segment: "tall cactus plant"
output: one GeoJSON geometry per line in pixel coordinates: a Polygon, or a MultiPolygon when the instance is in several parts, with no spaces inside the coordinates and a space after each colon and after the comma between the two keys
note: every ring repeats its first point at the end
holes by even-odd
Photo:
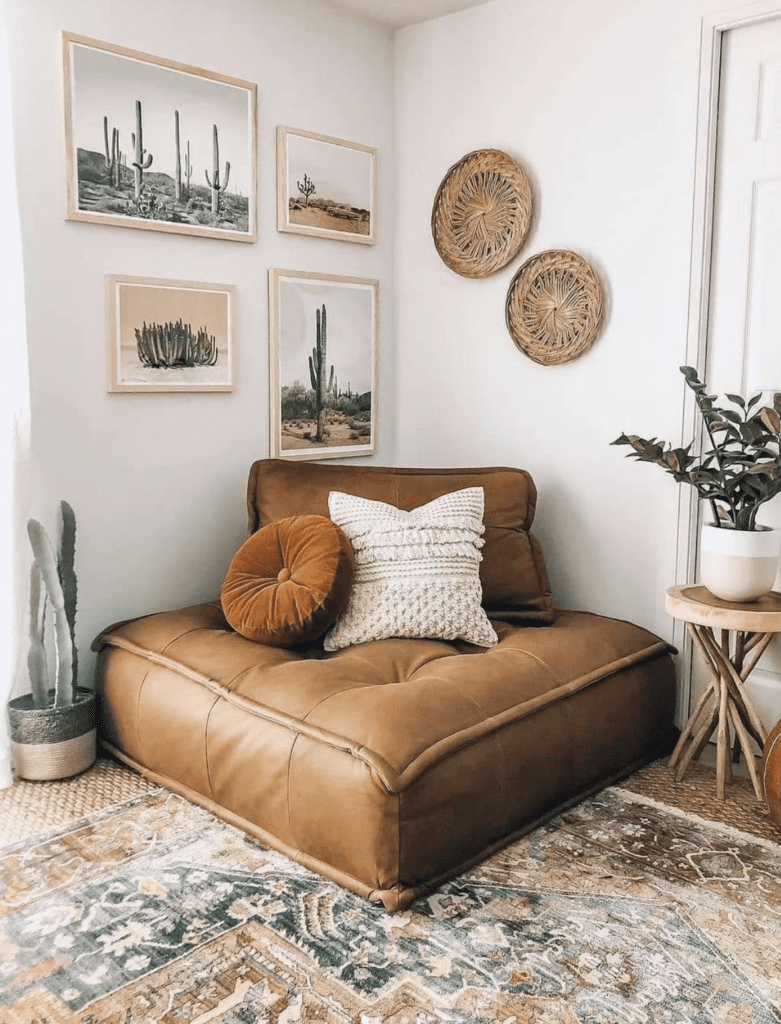
{"type": "Polygon", "coordinates": [[[49,684],[45,640],[45,629],[47,604],[51,607],[53,616],[56,669],[54,691],[54,706],[72,705],[77,691],[78,661],[75,639],[75,622],[77,595],[77,585],[74,565],[76,524],[73,509],[64,500],[59,508],[61,517],[59,547],[56,555],[42,524],[32,518],[28,522],[28,533],[34,556],[31,578],[30,609],[30,649],[28,655],[28,664],[35,707],[47,707],[49,684]]]}
{"type": "Polygon", "coordinates": [[[217,215],[219,212],[219,197],[227,188],[230,175],[230,162],[226,161],[225,170],[224,181],[220,181],[219,163],[220,162],[218,132],[217,125],[213,123],[213,165],[212,178],[210,179],[207,169],[204,173],[208,184],[211,190],[211,208],[212,214],[217,215]]]}
{"type": "Polygon", "coordinates": [[[135,173],[135,196],[136,202],[140,202],[143,179],[143,171],[148,169],[152,163],[154,157],[143,148],[142,104],[140,100],[135,100],[136,132],[131,134],[131,144],[133,145],[135,158],[132,165],[135,173]]]}
{"type": "Polygon", "coordinates": [[[317,426],[315,441],[322,442],[324,438],[325,415],[328,392],[333,390],[334,382],[334,367],[332,363],[330,370],[330,380],[326,384],[327,330],[327,319],[326,308],[324,303],[320,309],[316,310],[316,344],[309,359],[310,382],[315,395],[317,426]]]}
{"type": "Polygon", "coordinates": [[[45,619],[47,607],[47,598],[40,567],[35,560],[31,566],[30,581],[30,609],[28,667],[34,706],[40,708],[47,706],[48,690],[48,661],[45,643],[45,619]]]}

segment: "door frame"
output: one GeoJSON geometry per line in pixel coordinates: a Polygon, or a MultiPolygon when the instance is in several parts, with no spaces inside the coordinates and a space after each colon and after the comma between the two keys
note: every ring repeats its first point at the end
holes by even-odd
{"type": "MultiPolygon", "coordinates": [[[[781,17],[781,0],[761,0],[752,4],[703,17],[701,29],[699,82],[698,93],[692,235],[686,353],[686,364],[696,368],[702,380],[706,371],[715,188],[716,156],[723,35],[730,30],[781,17]]],[[[699,511],[697,495],[693,488],[681,487],[679,492],[678,523],[675,564],[676,583],[693,583],[696,577],[697,542],[699,511]]],[[[689,716],[692,675],[692,645],[683,623],[675,620],[672,642],[681,650],[679,701],[678,713],[682,722],[689,716]]],[[[682,436],[684,440],[698,436],[700,426],[693,394],[685,388],[682,412],[682,436]]]]}

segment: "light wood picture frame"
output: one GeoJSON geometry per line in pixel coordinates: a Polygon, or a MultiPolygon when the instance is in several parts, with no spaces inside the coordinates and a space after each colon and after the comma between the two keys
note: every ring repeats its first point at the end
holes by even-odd
{"type": "Polygon", "coordinates": [[[272,457],[305,460],[374,455],[377,449],[379,282],[375,279],[273,269],[269,271],[270,351],[270,448],[272,457]]]}
{"type": "Polygon", "coordinates": [[[279,126],[277,130],[277,230],[370,245],[377,243],[377,148],[317,133],[279,126]]]}
{"type": "Polygon", "coordinates": [[[63,32],[64,116],[67,181],[67,220],[251,242],[257,241],[257,87],[254,83],[68,32],[63,32]]]}
{"type": "Polygon", "coordinates": [[[112,392],[229,392],[235,389],[235,286],[124,275],[106,275],[107,345],[107,391],[112,392]]]}

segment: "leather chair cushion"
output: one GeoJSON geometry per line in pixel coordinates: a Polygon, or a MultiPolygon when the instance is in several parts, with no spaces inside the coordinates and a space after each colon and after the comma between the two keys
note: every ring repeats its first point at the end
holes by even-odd
{"type": "Polygon", "coordinates": [[[496,622],[499,643],[493,649],[431,639],[384,639],[325,653],[321,644],[286,650],[252,642],[229,629],[217,604],[148,616],[109,628],[96,640],[101,742],[156,781],[201,803],[301,863],[397,911],[444,874],[469,867],[471,860],[568,800],[607,783],[629,765],[671,750],[677,677],[665,642],[639,627],[582,612],[563,612],[546,629],[496,622]]]}
{"type": "Polygon", "coordinates": [[[274,647],[288,647],[312,642],[322,635],[345,609],[349,600],[354,574],[354,557],[351,544],[341,529],[327,518],[319,515],[304,515],[290,517],[261,528],[244,543],[232,560],[221,589],[221,601],[226,620],[243,637],[274,647]]]}
{"type": "Polygon", "coordinates": [[[483,594],[483,605],[490,619],[527,624],[549,624],[557,617],[541,547],[530,530],[534,518],[537,494],[532,478],[527,471],[502,467],[484,467],[468,469],[422,469],[302,462],[280,459],[265,459],[252,464],[247,491],[249,534],[269,523],[297,514],[328,515],[328,495],[333,490],[387,503],[408,512],[449,492],[468,487],[483,487],[485,498],[483,558],[479,568],[483,594]]]}

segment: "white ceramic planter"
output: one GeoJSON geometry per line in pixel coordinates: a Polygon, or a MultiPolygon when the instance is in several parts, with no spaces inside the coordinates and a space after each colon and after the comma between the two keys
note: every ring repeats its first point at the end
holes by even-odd
{"type": "Polygon", "coordinates": [[[753,531],[743,531],[703,524],[701,537],[700,558],[700,574],[702,582],[713,595],[723,600],[734,602],[747,602],[756,601],[771,591],[775,581],[781,549],[781,531],[767,527],[759,527],[753,531]]]}

